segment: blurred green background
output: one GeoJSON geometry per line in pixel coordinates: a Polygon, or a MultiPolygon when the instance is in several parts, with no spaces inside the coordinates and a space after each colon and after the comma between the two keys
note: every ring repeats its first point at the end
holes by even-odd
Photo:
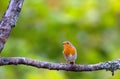
{"type": "MultiPolygon", "coordinates": [[[[78,57],[76,61],[77,64],[91,64],[108,61],[109,60],[114,60],[120,58],[120,0],[25,0],[18,20],[15,28],[13,28],[8,40],[0,56],[5,57],[27,57],[35,59],[42,61],[45,61],[59,63],[65,63],[65,60],[62,53],[63,48],[62,43],[63,41],[68,40],[73,43],[73,44],[76,48],[78,52],[78,57]]],[[[0,67],[0,79],[55,79],[120,79],[120,71],[115,71],[115,76],[111,77],[111,72],[102,71],[86,72],[75,72],[59,71],[55,71],[43,69],[40,69],[28,66],[20,65],[16,65],[18,66],[6,66],[0,67]]],[[[1,20],[2,16],[6,10],[9,0],[0,0],[0,18],[1,20]]]]}

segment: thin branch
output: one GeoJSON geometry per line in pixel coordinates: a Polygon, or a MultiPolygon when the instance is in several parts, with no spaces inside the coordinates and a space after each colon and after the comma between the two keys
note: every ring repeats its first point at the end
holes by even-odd
{"type": "Polygon", "coordinates": [[[47,69],[52,70],[61,70],[72,71],[77,72],[90,71],[105,70],[111,71],[112,73],[112,75],[114,75],[114,71],[118,69],[120,69],[120,59],[112,61],[97,63],[99,64],[84,65],[74,64],[74,65],[62,63],[57,63],[47,62],[43,62],[36,60],[34,60],[29,58],[19,57],[13,57],[9,58],[0,58],[0,66],[9,65],[18,65],[23,64],[21,65],[26,65],[34,67],[47,69]]]}
{"type": "Polygon", "coordinates": [[[12,27],[14,27],[17,21],[19,14],[21,10],[22,5],[24,1],[25,0],[10,0],[8,8],[3,16],[1,21],[0,22],[0,52],[1,52],[3,48],[6,41],[7,40],[10,33],[12,27]]]}

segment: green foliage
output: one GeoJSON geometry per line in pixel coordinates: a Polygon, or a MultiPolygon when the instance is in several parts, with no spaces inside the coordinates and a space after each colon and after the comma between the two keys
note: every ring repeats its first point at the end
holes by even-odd
{"type": "MultiPolygon", "coordinates": [[[[79,64],[90,64],[107,61],[109,60],[118,59],[120,56],[120,35],[119,37],[120,29],[120,1],[118,0],[25,0],[24,4],[15,28],[13,28],[9,38],[1,54],[1,56],[9,57],[18,56],[27,57],[37,59],[41,61],[47,61],[60,63],[64,63],[65,61],[62,54],[62,42],[66,40],[70,40],[77,49],[78,53],[78,57],[76,63],[79,64]]],[[[77,72],[55,71],[48,70],[42,69],[37,69],[32,67],[24,66],[7,66],[5,67],[0,67],[0,79],[9,79],[7,78],[14,79],[60,79],[88,79],[86,78],[93,79],[104,79],[108,78],[113,79],[119,79],[120,77],[119,76],[120,72],[118,71],[116,72],[114,77],[111,77],[111,73],[109,72],[104,71],[90,72],[83,73],[77,72]]],[[[0,6],[0,18],[1,18],[7,7],[9,0],[0,0],[1,5],[0,6]]]]}

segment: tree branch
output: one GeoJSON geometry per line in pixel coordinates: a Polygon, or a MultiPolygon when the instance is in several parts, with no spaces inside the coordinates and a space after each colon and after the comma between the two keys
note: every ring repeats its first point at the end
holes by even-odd
{"type": "Polygon", "coordinates": [[[26,65],[34,67],[47,69],[52,70],[61,70],[72,71],[76,72],[91,71],[104,70],[111,71],[112,73],[112,75],[114,75],[114,71],[118,69],[120,69],[120,59],[112,61],[98,63],[98,64],[85,65],[81,65],[75,64],[74,65],[62,63],[56,63],[46,62],[42,62],[37,60],[29,59],[31,58],[17,57],[12,57],[10,58],[0,58],[0,66],[9,65],[18,65],[23,64],[21,65],[26,65]]]}
{"type": "Polygon", "coordinates": [[[10,33],[12,27],[14,27],[17,20],[20,12],[21,10],[22,5],[24,1],[25,0],[10,0],[8,8],[5,13],[3,17],[2,18],[2,19],[0,23],[0,52],[1,52],[3,48],[6,41],[7,40],[10,33]]]}

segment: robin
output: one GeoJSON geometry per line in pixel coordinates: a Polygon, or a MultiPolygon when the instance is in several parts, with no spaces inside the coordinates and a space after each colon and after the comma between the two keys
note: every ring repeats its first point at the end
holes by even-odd
{"type": "Polygon", "coordinates": [[[64,41],[63,43],[64,49],[63,50],[64,58],[65,58],[67,63],[74,64],[77,57],[77,52],[75,47],[68,41],[64,41]]]}

